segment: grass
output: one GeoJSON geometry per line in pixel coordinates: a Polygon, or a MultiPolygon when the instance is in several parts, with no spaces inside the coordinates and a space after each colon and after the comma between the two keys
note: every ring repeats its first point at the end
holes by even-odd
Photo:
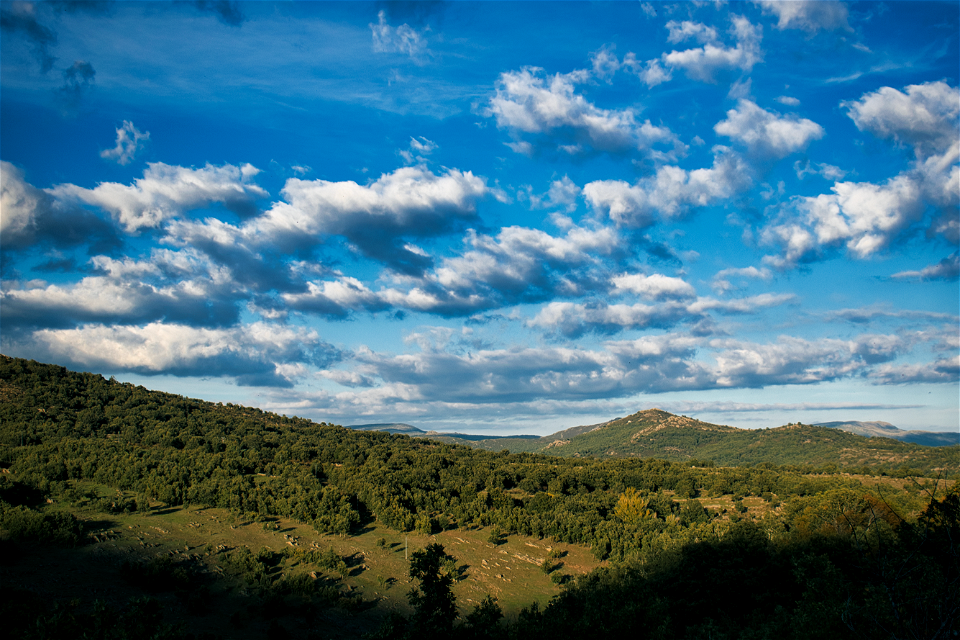
{"type": "MultiPolygon", "coordinates": [[[[148,595],[162,600],[168,615],[192,633],[234,637],[265,637],[268,631],[262,616],[273,615],[257,597],[257,590],[241,578],[229,558],[234,551],[245,546],[254,554],[265,548],[278,553],[279,562],[268,571],[273,581],[309,576],[336,596],[304,617],[303,599],[290,593],[280,611],[297,611],[296,615],[280,613],[274,618],[292,633],[313,634],[322,637],[353,637],[374,630],[390,611],[410,613],[406,595],[412,586],[406,554],[435,542],[456,558],[454,593],[464,616],[488,594],[496,597],[507,618],[513,620],[522,608],[536,602],[543,606],[560,590],[540,568],[552,550],[561,555],[559,572],[573,576],[589,572],[599,564],[588,549],[529,537],[509,536],[500,546],[488,543],[489,529],[451,530],[431,535],[403,534],[372,523],[351,536],[320,535],[309,526],[281,518],[259,521],[239,519],[224,508],[170,507],[154,502],[149,513],[107,514],[88,507],[58,503],[47,507],[67,509],[88,522],[88,543],[74,549],[53,549],[36,546],[17,550],[17,557],[0,560],[0,584],[6,590],[26,590],[48,601],[72,602],[87,607],[97,600],[118,607],[134,596],[148,595]],[[121,566],[143,566],[152,561],[182,568],[203,585],[196,594],[151,591],[149,581],[132,582],[124,579],[121,566]],[[331,549],[346,559],[347,571],[343,576],[305,561],[303,551],[331,549]]],[[[100,496],[116,496],[116,490],[85,484],[82,488],[95,490],[100,496]]]]}

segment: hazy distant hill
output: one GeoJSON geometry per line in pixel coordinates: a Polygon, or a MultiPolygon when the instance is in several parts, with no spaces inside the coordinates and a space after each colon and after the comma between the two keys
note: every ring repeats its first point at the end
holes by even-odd
{"type": "Polygon", "coordinates": [[[456,433],[443,433],[435,431],[425,431],[414,426],[402,423],[378,423],[360,425],[346,426],[346,428],[361,431],[382,431],[387,433],[408,435],[412,437],[421,437],[453,443],[473,443],[477,441],[495,441],[501,439],[540,440],[539,436],[532,435],[504,436],[475,435],[456,433]]]}
{"type": "Polygon", "coordinates": [[[413,436],[421,436],[426,435],[426,432],[414,426],[402,423],[380,423],[376,424],[370,424],[346,426],[346,428],[359,431],[380,431],[395,434],[401,434],[413,436]]]}
{"type": "Polygon", "coordinates": [[[767,462],[774,464],[835,464],[840,467],[912,465],[920,469],[946,468],[960,470],[960,446],[932,447],[886,438],[869,438],[839,429],[820,426],[795,424],[769,429],[751,430],[713,424],[655,409],[650,409],[604,423],[571,428],[540,438],[506,438],[471,440],[449,437],[435,438],[485,449],[536,452],[565,456],[661,458],[671,460],[709,459],[720,465],[740,465],[767,462]]]}
{"type": "Polygon", "coordinates": [[[915,430],[902,430],[888,423],[879,421],[836,421],[838,422],[819,423],[815,426],[838,429],[867,437],[884,437],[926,446],[931,446],[935,447],[956,445],[960,444],[960,432],[935,432],[915,430]]]}

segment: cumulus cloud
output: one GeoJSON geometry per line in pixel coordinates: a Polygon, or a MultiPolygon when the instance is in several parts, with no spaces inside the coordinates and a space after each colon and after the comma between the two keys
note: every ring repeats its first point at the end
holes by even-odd
{"type": "Polygon", "coordinates": [[[609,82],[610,79],[621,66],[612,46],[607,46],[594,53],[591,57],[593,75],[598,78],[609,82]]]}
{"type": "Polygon", "coordinates": [[[297,291],[305,288],[292,267],[287,261],[289,257],[276,247],[272,247],[266,240],[244,231],[250,226],[236,226],[214,218],[208,218],[200,222],[173,219],[167,226],[163,242],[185,249],[177,253],[183,255],[186,251],[203,253],[212,264],[216,264],[224,279],[243,283],[242,287],[261,294],[272,290],[285,291],[297,291]]]}
{"type": "Polygon", "coordinates": [[[120,128],[116,129],[116,146],[112,149],[103,150],[99,155],[103,158],[113,160],[122,165],[126,165],[130,163],[136,155],[143,148],[144,144],[150,137],[150,132],[142,132],[137,129],[132,122],[125,120],[120,128]]]}
{"type": "Polygon", "coordinates": [[[155,228],[167,220],[190,210],[220,203],[240,215],[248,216],[256,212],[255,201],[270,195],[252,181],[259,171],[249,164],[238,167],[227,164],[220,167],[208,165],[200,170],[158,163],[149,163],[143,177],[135,180],[133,186],[114,183],[102,183],[91,190],[71,184],[62,184],[46,191],[60,200],[79,202],[98,207],[111,213],[127,233],[136,233],[145,228],[155,228]]]}
{"type": "Polygon", "coordinates": [[[400,168],[367,185],[360,185],[353,181],[335,182],[320,180],[289,179],[281,192],[284,199],[244,228],[244,233],[262,235],[265,240],[285,244],[312,242],[323,236],[342,236],[366,256],[382,262],[398,272],[417,276],[432,265],[432,259],[407,243],[404,238],[428,238],[463,229],[465,224],[475,220],[477,201],[490,192],[483,179],[471,173],[451,169],[439,176],[422,166],[400,168]]]}
{"type": "Polygon", "coordinates": [[[711,323],[709,312],[714,312],[724,315],[740,315],[753,313],[760,309],[794,302],[796,298],[791,294],[762,294],[754,297],[731,300],[718,300],[710,298],[698,298],[691,300],[662,297],[659,303],[651,305],[640,303],[631,305],[625,304],[552,302],[542,308],[535,317],[528,322],[529,326],[540,327],[568,338],[576,338],[588,333],[611,334],[630,329],[669,329],[682,324],[711,323]]]}
{"type": "Polygon", "coordinates": [[[567,302],[552,302],[544,306],[527,324],[532,327],[538,327],[571,339],[577,338],[587,333],[612,334],[631,329],[668,329],[683,323],[694,322],[702,318],[702,314],[691,314],[686,304],[674,301],[650,305],[639,303],[633,305],[598,302],[588,304],[567,302]]]}
{"type": "Polygon", "coordinates": [[[384,309],[388,306],[381,295],[372,291],[356,278],[341,276],[336,280],[307,282],[307,291],[300,293],[285,293],[280,296],[287,307],[294,310],[319,314],[336,318],[346,318],[351,312],[360,310],[377,311],[384,309]]]}
{"type": "Polygon", "coordinates": [[[669,219],[682,217],[696,208],[710,205],[734,195],[750,185],[751,181],[749,168],[737,154],[719,148],[712,167],[688,171],[676,166],[660,166],[654,175],[643,178],[634,185],[618,180],[606,180],[591,182],[583,187],[583,194],[589,204],[598,212],[608,217],[619,226],[642,228],[655,224],[657,216],[669,219]]]}
{"type": "Polygon", "coordinates": [[[552,208],[562,210],[569,214],[577,209],[577,202],[582,190],[566,175],[559,180],[552,181],[548,190],[544,195],[528,194],[530,202],[532,208],[552,208]]]}
{"type": "Polygon", "coordinates": [[[905,271],[894,274],[890,277],[900,280],[909,280],[930,281],[934,280],[957,281],[960,276],[960,253],[955,252],[935,264],[931,265],[917,271],[905,271]]]}
{"type": "Polygon", "coordinates": [[[699,367],[687,360],[692,356],[693,341],[682,337],[665,336],[611,344],[606,352],[567,348],[521,348],[506,350],[484,350],[461,355],[434,351],[395,356],[359,351],[355,356],[365,367],[366,375],[374,375],[389,385],[402,387],[408,396],[421,400],[438,400],[457,403],[521,402],[546,397],[556,400],[616,397],[646,389],[681,386],[698,377],[699,367]]]}
{"type": "MultiPolygon", "coordinates": [[[[851,257],[863,259],[888,249],[892,244],[925,227],[928,239],[942,239],[954,244],[960,241],[960,164],[960,140],[957,136],[956,118],[960,112],[960,93],[943,83],[929,83],[924,85],[911,85],[905,94],[889,87],[864,95],[861,100],[844,104],[857,126],[881,137],[913,146],[917,156],[910,169],[879,184],[864,182],[836,182],[830,190],[834,193],[810,197],[796,197],[782,218],[762,231],[760,241],[781,247],[781,255],[765,257],[767,263],[778,268],[789,268],[799,263],[817,260],[842,246],[851,257]]],[[[798,176],[805,171],[797,166],[798,176]]]]}
{"type": "Polygon", "coordinates": [[[47,353],[55,360],[85,367],[130,371],[146,375],[169,374],[184,376],[221,376],[235,379],[239,385],[292,386],[293,381],[289,376],[303,369],[294,365],[325,368],[339,361],[343,354],[333,346],[321,340],[315,330],[261,323],[232,328],[198,328],[182,324],[154,322],[140,326],[110,326],[92,324],[72,329],[49,329],[33,332],[32,339],[35,348],[47,353]]]}
{"type": "Polygon", "coordinates": [[[711,287],[719,293],[725,293],[735,288],[730,282],[733,278],[750,279],[758,279],[769,282],[772,278],[772,272],[766,268],[758,269],[755,267],[751,266],[744,268],[729,268],[718,271],[712,280],[711,287]]]}
{"type": "Polygon", "coordinates": [[[763,0],[758,3],[762,6],[764,13],[777,15],[778,20],[777,29],[781,30],[790,29],[799,29],[812,34],[820,30],[832,31],[840,29],[852,32],[848,22],[848,10],[845,3],[833,0],[763,0]]]}
{"type": "Polygon", "coordinates": [[[379,53],[387,53],[398,52],[406,54],[416,61],[421,59],[427,51],[427,43],[422,34],[406,24],[394,27],[387,23],[385,10],[378,13],[378,24],[368,24],[372,32],[373,44],[373,51],[379,53]]]}
{"type": "Polygon", "coordinates": [[[941,358],[931,362],[916,364],[891,364],[883,366],[870,374],[870,379],[879,384],[941,383],[956,383],[960,378],[960,354],[945,358],[941,358]]]}
{"type": "Polygon", "coordinates": [[[111,225],[94,214],[79,207],[67,205],[58,201],[49,194],[27,183],[22,172],[17,167],[6,161],[0,161],[0,246],[5,251],[25,249],[41,241],[59,248],[89,245],[93,251],[102,251],[117,247],[120,241],[115,230],[111,225]]]}
{"type": "Polygon", "coordinates": [[[670,21],[665,25],[669,31],[668,42],[675,44],[688,39],[695,39],[702,44],[716,42],[718,39],[718,33],[714,27],[690,21],[670,21]]]}
{"type": "Polygon", "coordinates": [[[539,68],[529,67],[519,71],[502,73],[498,81],[496,94],[490,101],[486,114],[496,118],[498,126],[508,130],[518,142],[528,146],[514,147],[516,151],[533,150],[532,143],[519,139],[526,135],[533,135],[537,144],[574,153],[590,149],[603,152],[626,153],[638,150],[653,153],[652,147],[659,144],[679,145],[677,138],[668,128],[652,124],[649,120],[639,121],[638,115],[633,109],[613,110],[599,108],[575,91],[575,86],[591,77],[588,71],[578,71],[546,77],[539,68]]]}
{"type": "Polygon", "coordinates": [[[883,184],[842,182],[832,186],[833,194],[799,198],[796,203],[806,225],[794,224],[774,225],[763,232],[762,241],[784,247],[783,261],[769,260],[775,266],[781,267],[819,258],[823,249],[844,245],[850,254],[858,258],[866,258],[885,248],[912,223],[918,220],[923,212],[920,189],[917,183],[906,176],[900,175],[883,184]]]}
{"type": "Polygon", "coordinates": [[[893,360],[905,347],[903,341],[895,336],[873,336],[867,335],[852,340],[822,339],[811,341],[791,336],[780,336],[775,343],[759,344],[731,339],[714,339],[709,346],[715,353],[714,381],[716,386],[737,388],[792,384],[809,384],[838,379],[869,371],[869,366],[893,360]]]}
{"type": "Polygon", "coordinates": [[[626,397],[641,393],[728,388],[750,388],[791,384],[810,384],[869,374],[900,355],[906,345],[897,336],[871,335],[851,340],[827,339],[813,341],[783,336],[769,343],[754,343],[740,340],[696,338],[673,333],[630,340],[606,341],[596,350],[555,347],[520,347],[509,349],[479,349],[458,353],[432,348],[417,353],[390,355],[363,349],[356,351],[357,371],[366,380],[374,380],[379,387],[340,397],[341,401],[362,403],[363,398],[381,404],[388,397],[399,403],[441,402],[452,405],[485,405],[493,403],[528,403],[547,399],[556,402],[626,397]]]}
{"type": "Polygon", "coordinates": [[[782,117],[778,114],[764,110],[750,100],[740,99],[737,108],[727,111],[726,119],[716,124],[714,129],[717,134],[731,138],[745,145],[752,155],[779,158],[806,148],[812,140],[819,139],[825,134],[823,128],[813,121],[790,116],[782,117]]]}
{"type": "Polygon", "coordinates": [[[797,160],[794,164],[794,169],[798,178],[802,180],[806,175],[818,175],[828,180],[838,181],[843,179],[847,175],[846,171],[836,166],[823,163],[812,163],[808,160],[803,161],[797,160]]]}
{"type": "Polygon", "coordinates": [[[494,237],[469,231],[465,239],[467,250],[458,256],[444,259],[434,271],[419,278],[401,279],[398,286],[383,290],[379,295],[393,306],[450,316],[464,315],[512,304],[538,302],[560,296],[578,296],[605,286],[606,275],[596,272],[600,267],[596,255],[607,255],[618,250],[620,241],[615,231],[606,227],[594,230],[573,226],[562,236],[553,236],[541,230],[519,227],[505,227],[494,237]]]}
{"type": "Polygon", "coordinates": [[[633,293],[656,300],[689,298],[696,295],[694,288],[681,278],[671,277],[660,274],[645,275],[641,274],[623,274],[612,278],[611,282],[616,289],[633,293]]]}
{"type": "Polygon", "coordinates": [[[408,163],[422,163],[426,161],[426,157],[438,148],[437,144],[422,136],[418,138],[411,137],[409,148],[399,152],[402,158],[408,163]]]}
{"type": "Polygon", "coordinates": [[[236,322],[239,316],[233,282],[212,264],[192,256],[176,255],[175,260],[161,252],[150,261],[116,260],[103,256],[96,256],[89,262],[93,269],[104,274],[84,277],[78,282],[70,284],[50,284],[3,289],[0,293],[4,326],[12,330],[30,327],[70,327],[79,324],[117,322],[130,324],[162,320],[193,325],[220,326],[236,322]],[[207,274],[200,273],[206,267],[207,274]]]}
{"type": "Polygon", "coordinates": [[[905,93],[891,87],[883,87],[875,92],[865,94],[860,100],[841,103],[860,131],[868,131],[883,139],[890,139],[913,147],[918,158],[926,158],[936,153],[942,153],[955,144],[958,138],[958,116],[960,112],[960,90],[941,81],[906,86],[905,93]]]}
{"type": "Polygon", "coordinates": [[[811,197],[796,197],[792,204],[800,216],[769,225],[761,234],[761,242],[780,246],[783,254],[764,258],[767,263],[778,268],[788,268],[798,263],[820,260],[830,250],[843,247],[849,255],[861,259],[870,257],[889,248],[892,244],[924,224],[928,204],[935,204],[941,214],[928,224],[928,236],[945,238],[948,242],[956,242],[957,216],[956,210],[960,189],[960,173],[956,165],[957,145],[948,153],[949,161],[932,168],[928,164],[898,175],[881,184],[845,182],[834,183],[832,193],[811,197]]]}
{"type": "MultiPolygon", "coordinates": [[[[732,16],[729,32],[734,38],[736,42],[735,46],[729,47],[710,39],[701,47],[662,54],[661,60],[665,66],[683,69],[690,78],[705,82],[714,83],[721,72],[739,69],[747,73],[763,59],[760,44],[762,36],[762,27],[752,24],[743,16],[732,16]]],[[[682,23],[678,31],[671,30],[671,37],[687,37],[687,33],[699,38],[708,38],[716,35],[712,28],[691,23],[682,23]],[[690,25],[684,30],[682,24],[690,25]]]]}

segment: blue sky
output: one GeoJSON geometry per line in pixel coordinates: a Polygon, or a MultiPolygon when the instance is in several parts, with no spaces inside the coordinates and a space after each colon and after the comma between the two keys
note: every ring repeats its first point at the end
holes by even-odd
{"type": "Polygon", "coordinates": [[[910,429],[960,429],[960,169],[959,6],[956,2],[531,2],[252,2],[3,2],[0,121],[2,196],[0,320],[2,353],[110,375],[152,388],[344,424],[403,421],[428,430],[543,434],[655,407],[739,427],[771,427],[795,421],[882,420],[910,429]]]}

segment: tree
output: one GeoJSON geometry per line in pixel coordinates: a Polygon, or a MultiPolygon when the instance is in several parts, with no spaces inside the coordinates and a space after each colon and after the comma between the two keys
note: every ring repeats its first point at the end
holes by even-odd
{"type": "Polygon", "coordinates": [[[464,625],[460,629],[460,637],[466,640],[492,640],[503,636],[503,630],[500,626],[500,621],[503,617],[503,613],[496,599],[488,595],[476,606],[473,611],[466,616],[464,625]]]}
{"type": "Polygon", "coordinates": [[[441,570],[444,562],[451,557],[445,553],[443,545],[435,543],[412,553],[409,575],[419,581],[419,588],[415,587],[408,593],[408,600],[415,610],[410,620],[411,628],[410,636],[418,638],[437,638],[450,636],[457,616],[455,597],[452,592],[453,575],[441,570]]]}

